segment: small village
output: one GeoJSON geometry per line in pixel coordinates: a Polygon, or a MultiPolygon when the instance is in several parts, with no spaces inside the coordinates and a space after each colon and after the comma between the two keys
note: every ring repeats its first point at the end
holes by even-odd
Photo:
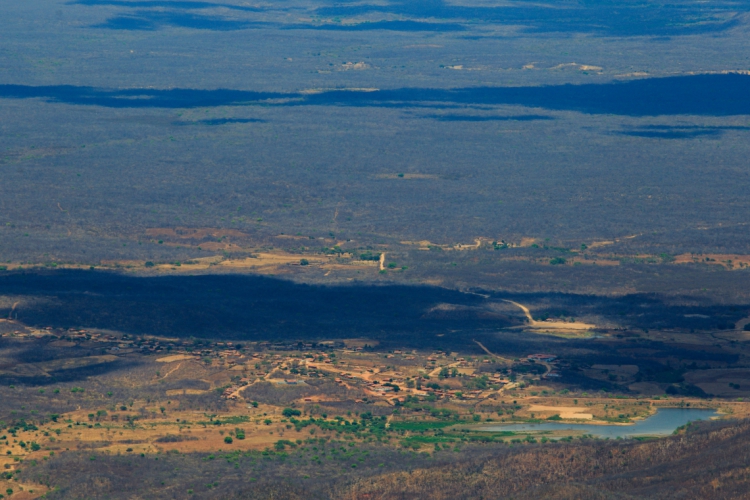
{"type": "MultiPolygon", "coordinates": [[[[365,394],[357,403],[377,403],[397,406],[411,396],[461,403],[492,398],[512,389],[561,377],[559,359],[553,354],[532,353],[521,359],[510,360],[489,355],[470,357],[456,353],[395,350],[385,353],[375,351],[366,339],[324,341],[320,342],[244,342],[167,339],[149,336],[119,335],[109,332],[78,329],[63,330],[48,327],[37,329],[26,328],[2,335],[6,337],[23,338],[51,337],[61,346],[82,346],[98,349],[104,354],[119,356],[140,355],[159,356],[156,361],[165,362],[190,360],[237,373],[232,379],[233,383],[222,390],[222,398],[241,402],[245,388],[259,382],[269,382],[288,386],[303,385],[310,379],[330,378],[344,388],[360,390],[365,394]],[[525,370],[522,375],[511,372],[510,365],[518,363],[538,369],[525,370]]],[[[302,402],[314,402],[314,398],[305,398],[302,402]]]]}
{"type": "Polygon", "coordinates": [[[214,453],[218,450],[259,454],[264,457],[290,448],[320,445],[321,441],[343,443],[348,447],[382,446],[424,454],[482,442],[513,446],[556,440],[591,439],[585,431],[502,431],[492,425],[566,421],[575,424],[614,425],[633,424],[655,414],[661,408],[689,408],[720,412],[716,417],[750,415],[750,405],[742,401],[713,402],[697,398],[630,396],[567,389],[566,382],[571,365],[556,353],[531,352],[515,359],[494,355],[480,344],[477,355],[436,350],[385,349],[370,339],[343,339],[315,342],[247,342],[165,338],[116,333],[103,330],[18,327],[1,335],[12,346],[46,345],[61,361],[27,363],[15,373],[56,374],[64,366],[129,366],[103,386],[89,385],[84,377],[73,385],[55,382],[37,393],[66,405],[65,411],[32,413],[32,419],[14,421],[5,437],[6,454],[0,462],[6,471],[8,487],[35,491],[34,499],[48,489],[16,480],[19,470],[50,459],[53,454],[94,449],[115,456],[162,457],[170,453],[214,453]],[[117,396],[117,387],[136,387],[129,397],[117,396]]]}

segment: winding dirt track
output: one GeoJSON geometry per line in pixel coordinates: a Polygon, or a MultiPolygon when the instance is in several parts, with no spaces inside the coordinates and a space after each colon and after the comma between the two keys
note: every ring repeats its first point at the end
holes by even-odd
{"type": "Polygon", "coordinates": [[[8,319],[12,319],[12,315],[15,310],[20,302],[21,301],[16,301],[12,306],[12,308],[10,312],[9,313],[8,319]]]}
{"type": "Polygon", "coordinates": [[[498,357],[487,348],[481,343],[478,341],[477,340],[473,340],[477,345],[489,355],[494,357],[498,357]]]}
{"type": "Polygon", "coordinates": [[[174,372],[178,370],[182,365],[182,363],[179,363],[177,366],[165,374],[163,378],[165,379],[166,378],[174,372]]]}
{"type": "Polygon", "coordinates": [[[531,314],[529,309],[525,306],[519,303],[512,301],[504,299],[502,300],[504,301],[512,304],[522,309],[529,322],[531,326],[535,326],[537,323],[533,318],[531,314]]]}
{"type": "Polygon", "coordinates": [[[529,309],[525,306],[519,303],[505,299],[501,299],[504,301],[512,304],[522,309],[529,323],[528,327],[535,329],[571,330],[589,330],[597,327],[596,325],[581,323],[555,322],[546,321],[542,322],[535,321],[532,316],[529,309]]]}

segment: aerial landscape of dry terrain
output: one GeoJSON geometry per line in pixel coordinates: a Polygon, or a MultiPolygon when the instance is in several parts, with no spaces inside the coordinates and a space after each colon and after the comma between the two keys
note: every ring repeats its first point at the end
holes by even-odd
{"type": "Polygon", "coordinates": [[[28,0],[0,4],[0,427],[0,499],[555,499],[559,500],[744,499],[750,492],[750,1],[520,0],[28,0]]]}

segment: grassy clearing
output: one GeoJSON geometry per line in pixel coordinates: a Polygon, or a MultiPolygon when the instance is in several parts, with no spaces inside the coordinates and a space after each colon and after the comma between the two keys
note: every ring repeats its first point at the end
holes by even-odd
{"type": "Polygon", "coordinates": [[[453,421],[431,421],[411,422],[407,421],[395,422],[391,422],[389,429],[391,430],[398,431],[402,430],[404,431],[417,432],[440,429],[459,424],[465,423],[464,421],[457,420],[453,421]]]}

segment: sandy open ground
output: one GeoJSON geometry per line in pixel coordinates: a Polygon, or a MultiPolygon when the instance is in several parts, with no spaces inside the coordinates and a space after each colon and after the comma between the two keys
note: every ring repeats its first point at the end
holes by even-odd
{"type": "Polygon", "coordinates": [[[567,419],[592,420],[594,416],[590,413],[584,413],[585,408],[569,407],[563,407],[536,405],[532,405],[528,408],[530,412],[539,413],[543,413],[545,417],[551,416],[557,414],[562,418],[567,419]]]}

